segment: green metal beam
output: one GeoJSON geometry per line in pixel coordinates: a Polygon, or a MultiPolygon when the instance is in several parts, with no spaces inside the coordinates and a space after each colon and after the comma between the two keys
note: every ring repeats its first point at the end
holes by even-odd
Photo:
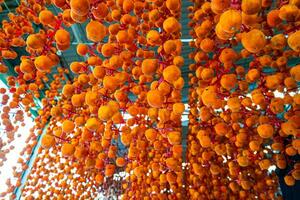
{"type": "Polygon", "coordinates": [[[10,12],[11,12],[11,11],[7,5],[5,1],[3,2],[5,3],[3,3],[6,9],[10,12]]]}

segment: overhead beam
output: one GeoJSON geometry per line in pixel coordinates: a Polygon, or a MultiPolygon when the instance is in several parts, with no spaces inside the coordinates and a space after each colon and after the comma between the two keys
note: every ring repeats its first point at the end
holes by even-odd
{"type": "Polygon", "coordinates": [[[73,24],[71,27],[73,33],[76,40],[77,41],[74,43],[80,44],[78,43],[82,43],[82,41],[80,37],[80,34],[77,27],[78,25],[77,24],[73,24]]]}
{"type": "Polygon", "coordinates": [[[195,39],[191,39],[187,38],[188,39],[181,39],[180,38],[181,42],[186,43],[188,43],[194,40],[195,39]]]}
{"type": "Polygon", "coordinates": [[[3,3],[6,9],[10,12],[11,12],[11,11],[7,5],[5,1],[3,3]]]}

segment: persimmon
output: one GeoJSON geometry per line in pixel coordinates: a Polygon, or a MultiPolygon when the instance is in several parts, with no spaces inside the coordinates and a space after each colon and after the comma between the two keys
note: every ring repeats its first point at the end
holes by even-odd
{"type": "Polygon", "coordinates": [[[207,148],[211,146],[211,140],[209,136],[205,135],[199,136],[199,138],[197,134],[197,138],[199,139],[200,143],[203,148],[207,148]]]}
{"type": "Polygon", "coordinates": [[[255,14],[259,12],[261,8],[261,1],[259,0],[243,0],[241,5],[242,9],[243,12],[249,15],[255,14]]]}
{"type": "Polygon", "coordinates": [[[69,97],[71,97],[73,95],[74,91],[74,86],[70,84],[66,84],[63,88],[62,92],[64,96],[69,97]]]}
{"type": "Polygon", "coordinates": [[[55,117],[56,116],[60,116],[62,112],[61,108],[57,106],[56,107],[52,107],[50,111],[51,115],[55,117]]]}
{"type": "Polygon", "coordinates": [[[241,106],[240,99],[237,97],[232,97],[234,98],[229,98],[227,102],[227,104],[230,110],[232,110],[232,112],[238,112],[240,110],[241,106]]]}
{"type": "Polygon", "coordinates": [[[210,107],[215,107],[213,108],[219,107],[219,105],[220,101],[217,98],[216,88],[211,86],[206,88],[205,88],[202,94],[201,93],[201,98],[204,105],[210,107]]]}
{"type": "Polygon", "coordinates": [[[74,107],[81,107],[84,103],[84,96],[80,94],[74,94],[71,98],[71,102],[74,107]]]}
{"type": "Polygon", "coordinates": [[[295,169],[292,171],[292,175],[295,180],[299,180],[300,178],[300,173],[299,169],[296,168],[295,167],[294,165],[294,167],[295,169]]]}
{"type": "Polygon", "coordinates": [[[7,66],[6,66],[2,64],[0,64],[0,73],[7,73],[8,71],[8,70],[7,66]]]}
{"type": "Polygon", "coordinates": [[[177,79],[173,84],[174,88],[178,90],[179,90],[183,89],[184,85],[185,82],[183,77],[181,77],[177,79]]]}
{"type": "Polygon", "coordinates": [[[166,159],[166,163],[167,167],[171,170],[177,171],[178,165],[178,161],[174,158],[171,157],[166,159]]]}
{"type": "Polygon", "coordinates": [[[73,12],[80,16],[84,16],[88,14],[90,7],[90,1],[88,0],[72,0],[70,1],[70,5],[72,12],[73,12]]]}
{"type": "Polygon", "coordinates": [[[156,108],[160,108],[162,105],[164,101],[164,98],[159,90],[152,90],[147,93],[147,101],[150,106],[156,108]]]}
{"type": "Polygon", "coordinates": [[[107,89],[112,90],[110,91],[115,91],[118,87],[118,83],[119,85],[117,78],[113,76],[104,76],[103,81],[103,86],[107,89]]]}
{"type": "Polygon", "coordinates": [[[297,19],[298,14],[298,10],[299,11],[297,6],[292,4],[287,4],[285,5],[284,5],[280,8],[279,13],[279,18],[281,18],[283,20],[289,21],[293,21],[297,19]]]}
{"type": "Polygon", "coordinates": [[[257,29],[254,29],[246,33],[243,33],[241,42],[245,49],[252,53],[257,53],[265,47],[266,43],[266,39],[264,33],[257,29]]]}
{"type": "Polygon", "coordinates": [[[210,32],[213,27],[213,25],[211,21],[207,19],[203,21],[199,27],[198,25],[195,29],[195,32],[197,36],[197,37],[201,38],[205,35],[206,35],[210,32]]]}
{"type": "Polygon", "coordinates": [[[41,146],[44,148],[49,148],[55,145],[55,139],[52,135],[46,134],[42,137],[41,144],[41,146]]]}
{"type": "Polygon", "coordinates": [[[54,0],[53,3],[58,7],[63,7],[65,4],[66,3],[65,0],[54,0]]]}
{"type": "Polygon", "coordinates": [[[281,124],[281,128],[284,133],[288,135],[295,135],[297,132],[295,124],[289,121],[285,122],[281,124]]]}
{"type": "Polygon", "coordinates": [[[292,186],[295,185],[295,178],[294,180],[293,176],[288,175],[284,177],[284,181],[288,186],[292,186]]]}
{"type": "Polygon", "coordinates": [[[219,123],[214,126],[214,130],[217,132],[215,133],[222,136],[225,135],[228,131],[228,127],[225,123],[221,122],[219,123]]]}
{"type": "Polygon", "coordinates": [[[201,106],[200,112],[200,116],[199,116],[202,121],[207,121],[211,118],[212,114],[211,115],[210,109],[205,106],[203,106],[202,108],[201,106]]]}
{"type": "MultiPolygon", "coordinates": [[[[200,67],[199,69],[200,75],[198,75],[196,74],[197,77],[201,77],[202,79],[208,81],[206,80],[210,80],[214,77],[214,73],[215,74],[213,69],[209,68],[205,68],[201,70],[201,73],[200,71],[200,67]]],[[[198,72],[197,70],[196,73],[198,72]]]]}
{"type": "Polygon", "coordinates": [[[87,38],[92,41],[94,42],[98,42],[102,41],[107,34],[107,30],[106,26],[101,23],[98,21],[92,20],[94,21],[91,21],[87,24],[86,29],[87,38]]]}
{"type": "Polygon", "coordinates": [[[41,71],[45,71],[50,70],[52,66],[52,62],[48,56],[42,55],[37,57],[36,57],[34,61],[34,64],[37,69],[37,70],[41,71]]]}
{"type": "Polygon", "coordinates": [[[251,82],[253,82],[259,79],[260,77],[260,71],[257,69],[252,69],[248,71],[247,75],[247,79],[251,82]]]}
{"type": "Polygon", "coordinates": [[[121,17],[121,11],[118,9],[113,9],[111,12],[111,18],[114,20],[119,21],[121,17]]]}
{"type": "Polygon", "coordinates": [[[83,158],[86,154],[86,152],[85,148],[80,146],[76,146],[75,148],[74,155],[75,158],[79,159],[83,158]]]}
{"type": "Polygon", "coordinates": [[[87,121],[85,126],[86,126],[88,130],[93,131],[94,131],[98,130],[101,124],[100,123],[97,118],[89,118],[87,121]]]}
{"type": "Polygon", "coordinates": [[[21,59],[20,70],[21,71],[24,73],[31,73],[34,69],[34,64],[31,60],[25,59],[23,59],[22,61],[21,59]]]}
{"type": "Polygon", "coordinates": [[[69,133],[73,131],[75,127],[75,126],[74,122],[73,122],[69,120],[65,120],[62,125],[62,131],[66,133],[69,133]]]}
{"type": "Polygon", "coordinates": [[[99,79],[103,79],[106,73],[105,68],[101,66],[96,66],[93,70],[93,74],[95,78],[99,79]]]}
{"type": "Polygon", "coordinates": [[[95,177],[95,181],[99,184],[102,184],[104,180],[104,176],[102,174],[98,173],[95,177]]]}
{"type": "Polygon", "coordinates": [[[181,133],[177,131],[172,131],[167,134],[168,140],[170,144],[175,145],[180,144],[181,140],[181,133]]]}
{"type": "Polygon", "coordinates": [[[285,150],[285,153],[289,156],[295,156],[297,154],[297,150],[292,146],[288,146],[285,150]]]}
{"type": "Polygon", "coordinates": [[[177,103],[173,104],[173,112],[180,115],[184,112],[185,108],[185,105],[182,103],[177,103]]]}
{"type": "Polygon", "coordinates": [[[161,93],[162,95],[166,95],[170,93],[171,89],[170,84],[169,84],[165,81],[161,82],[158,86],[159,87],[155,86],[154,87],[154,88],[158,87],[157,88],[161,93]]]}
{"type": "Polygon", "coordinates": [[[4,59],[15,59],[17,57],[17,53],[15,51],[9,50],[2,50],[1,55],[4,59]]]}
{"type": "Polygon", "coordinates": [[[117,55],[114,55],[110,57],[109,62],[109,68],[115,70],[119,68],[123,65],[123,61],[121,57],[117,55]]]}
{"type": "Polygon", "coordinates": [[[147,140],[152,141],[152,142],[156,140],[158,132],[154,129],[153,128],[149,128],[151,129],[148,129],[145,131],[145,135],[147,139],[147,140]]]}
{"type": "Polygon", "coordinates": [[[81,56],[83,56],[87,54],[88,52],[88,46],[84,44],[78,44],[77,47],[77,54],[81,56]]]}
{"type": "Polygon", "coordinates": [[[65,9],[62,13],[62,19],[64,22],[65,23],[68,25],[70,25],[74,23],[74,21],[71,16],[71,9],[65,9]]]}
{"type": "Polygon", "coordinates": [[[173,83],[180,78],[181,74],[181,70],[175,65],[171,65],[169,66],[163,70],[163,76],[166,81],[172,84],[173,83]]]}
{"type": "Polygon", "coordinates": [[[132,9],[133,11],[134,6],[134,2],[131,0],[124,0],[123,3],[123,10],[127,13],[129,13],[132,9]]]}
{"type": "Polygon", "coordinates": [[[147,42],[148,44],[153,46],[158,45],[161,43],[160,35],[158,31],[154,30],[150,30],[147,34],[146,36],[147,42]]]}
{"type": "Polygon", "coordinates": [[[63,29],[58,29],[60,30],[56,31],[54,38],[55,38],[56,43],[62,45],[71,43],[70,42],[70,36],[69,32],[63,29]]]}
{"type": "Polygon", "coordinates": [[[178,0],[167,0],[166,3],[166,7],[170,10],[177,10],[180,6],[180,1],[178,0]]]}
{"type": "Polygon", "coordinates": [[[300,51],[300,45],[299,41],[300,35],[300,31],[297,31],[288,36],[288,38],[287,42],[290,48],[295,51],[298,52],[300,51]]]}
{"type": "Polygon", "coordinates": [[[211,3],[211,7],[212,11],[216,14],[220,14],[221,13],[226,9],[230,7],[230,1],[228,0],[212,0],[211,3]]]}
{"type": "Polygon", "coordinates": [[[92,10],[92,13],[94,17],[98,20],[100,20],[104,18],[108,15],[109,11],[109,10],[108,6],[104,3],[103,2],[98,4],[97,4],[96,8],[92,10]]]}
{"type": "Polygon", "coordinates": [[[269,26],[274,27],[278,26],[282,21],[283,20],[279,17],[280,11],[276,9],[275,9],[273,10],[272,10],[268,13],[267,18],[267,22],[269,26]]]}
{"type": "Polygon", "coordinates": [[[280,77],[276,75],[270,75],[272,76],[267,76],[266,78],[266,82],[265,84],[267,88],[271,89],[275,89],[280,83],[280,77]]]}
{"type": "Polygon", "coordinates": [[[273,98],[271,101],[270,108],[272,112],[276,114],[280,113],[284,111],[284,103],[283,99],[279,98],[273,98]]]}
{"type": "Polygon", "coordinates": [[[177,47],[176,46],[176,42],[173,40],[167,40],[163,45],[164,52],[167,54],[171,54],[175,52],[177,47]]]}
{"type": "Polygon", "coordinates": [[[290,73],[293,78],[297,81],[300,81],[300,72],[299,74],[300,65],[297,65],[295,66],[290,69],[290,73]]]}
{"type": "Polygon", "coordinates": [[[69,156],[73,155],[73,154],[75,150],[75,148],[73,144],[68,143],[64,143],[62,146],[61,151],[63,156],[69,156]]]}
{"type": "Polygon", "coordinates": [[[103,56],[108,57],[112,56],[114,51],[114,44],[110,43],[107,43],[103,44],[101,48],[101,52],[103,56]]]}
{"type": "Polygon", "coordinates": [[[99,119],[103,121],[107,121],[110,120],[114,113],[115,112],[113,112],[111,107],[106,105],[104,105],[100,107],[98,111],[98,115],[99,119]]]}
{"type": "Polygon", "coordinates": [[[99,141],[92,141],[90,144],[90,150],[93,151],[99,152],[103,150],[102,149],[101,142],[99,141]]]}
{"type": "Polygon", "coordinates": [[[179,67],[182,67],[184,63],[184,58],[181,56],[175,56],[173,59],[173,64],[179,67]]]}
{"type": "MultiPolygon", "coordinates": [[[[234,36],[234,33],[230,33],[226,32],[222,29],[222,26],[219,22],[216,26],[215,31],[216,31],[216,35],[217,35],[219,39],[224,40],[228,40],[234,36]]],[[[200,33],[199,34],[200,36],[200,33]]]]}
{"type": "Polygon", "coordinates": [[[231,9],[228,10],[221,14],[219,22],[220,26],[222,26],[222,28],[225,32],[232,33],[237,31],[240,29],[242,22],[242,20],[241,13],[235,10],[231,9]]]}
{"type": "Polygon", "coordinates": [[[86,93],[85,96],[85,104],[89,105],[90,106],[95,106],[97,104],[99,96],[96,92],[94,92],[90,91],[86,93]]]}
{"type": "Polygon", "coordinates": [[[242,167],[247,167],[249,165],[249,161],[247,157],[243,156],[241,156],[237,158],[237,160],[238,164],[242,167]]]}
{"type": "Polygon", "coordinates": [[[271,45],[273,49],[281,50],[282,49],[286,46],[287,42],[285,36],[282,34],[278,34],[274,36],[271,39],[271,45]]]}
{"type": "Polygon", "coordinates": [[[284,84],[288,89],[292,89],[297,87],[297,82],[291,77],[287,77],[286,79],[285,77],[284,84]]]}
{"type": "Polygon", "coordinates": [[[45,42],[44,38],[42,38],[40,34],[31,34],[27,37],[26,41],[26,45],[31,48],[35,49],[39,49],[43,48],[44,44],[45,46],[45,42]]]}
{"type": "Polygon", "coordinates": [[[257,131],[260,136],[260,137],[265,138],[270,138],[272,137],[274,133],[274,129],[272,125],[268,124],[262,124],[257,127],[257,131]]]}
{"type": "Polygon", "coordinates": [[[203,51],[209,53],[207,52],[212,52],[214,49],[214,41],[212,39],[206,38],[202,40],[200,44],[200,47],[203,51]]]}
{"type": "Polygon", "coordinates": [[[71,8],[70,13],[71,20],[77,23],[82,23],[86,22],[87,18],[88,20],[88,15],[82,15],[84,16],[79,15],[74,12],[74,9],[72,9],[71,8]]]}
{"type": "Polygon", "coordinates": [[[168,182],[171,184],[177,183],[176,182],[177,177],[176,173],[172,172],[167,172],[167,173],[166,177],[168,182]]]}
{"type": "Polygon", "coordinates": [[[227,75],[223,75],[220,82],[222,87],[225,88],[225,89],[230,91],[231,89],[232,91],[233,87],[234,89],[237,83],[237,78],[235,74],[225,74],[227,75]]]}
{"type": "Polygon", "coordinates": [[[39,13],[39,18],[40,22],[44,25],[52,25],[55,21],[55,17],[53,13],[51,11],[47,10],[44,10],[39,13]]]}
{"type": "Polygon", "coordinates": [[[165,21],[164,19],[163,25],[163,29],[168,33],[172,33],[177,32],[181,29],[181,25],[180,24],[177,20],[177,19],[173,17],[171,17],[167,18],[165,21]]]}
{"type": "Polygon", "coordinates": [[[242,13],[242,24],[248,25],[249,26],[253,25],[258,21],[258,17],[257,14],[249,15],[248,15],[243,12],[242,13]]]}
{"type": "Polygon", "coordinates": [[[119,30],[116,36],[116,37],[118,41],[118,42],[123,43],[127,43],[129,40],[129,33],[125,30],[119,30]]]}
{"type": "Polygon", "coordinates": [[[235,49],[229,48],[224,48],[221,53],[219,57],[219,59],[222,63],[226,64],[224,63],[232,63],[237,59],[237,55],[235,51],[233,50],[235,49]]]}
{"type": "Polygon", "coordinates": [[[83,63],[77,62],[72,62],[70,66],[70,70],[74,73],[79,73],[84,67],[83,63]]]}
{"type": "Polygon", "coordinates": [[[146,59],[144,60],[143,60],[142,64],[141,68],[142,66],[142,72],[146,75],[153,75],[158,67],[158,61],[155,59],[146,59]]]}
{"type": "Polygon", "coordinates": [[[116,160],[116,165],[119,167],[123,167],[124,166],[126,162],[124,158],[122,157],[118,157],[116,160]]]}

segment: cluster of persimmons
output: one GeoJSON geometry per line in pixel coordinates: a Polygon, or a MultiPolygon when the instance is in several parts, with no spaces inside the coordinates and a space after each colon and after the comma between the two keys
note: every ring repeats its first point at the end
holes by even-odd
{"type": "Polygon", "coordinates": [[[190,91],[189,96],[190,109],[187,159],[190,164],[187,180],[190,187],[188,193],[191,199],[280,199],[278,192],[278,182],[275,172],[270,172],[269,167],[274,166],[280,169],[288,168],[291,170],[283,179],[288,186],[293,186],[300,177],[300,166],[294,158],[300,154],[300,112],[299,97],[300,65],[294,64],[299,61],[300,33],[299,29],[300,15],[300,1],[293,0],[287,1],[250,0],[235,1],[225,0],[213,0],[211,1],[195,1],[193,6],[189,7],[191,34],[194,39],[189,45],[196,50],[188,56],[195,61],[188,67],[192,72],[189,76],[190,91]]]}
{"type": "MultiPolygon", "coordinates": [[[[21,0],[14,13],[9,13],[0,30],[0,73],[6,74],[8,89],[1,88],[1,123],[8,141],[0,141],[1,147],[8,147],[17,135],[20,126],[25,126],[24,115],[32,115],[33,108],[39,108],[34,126],[27,141],[28,145],[22,152],[18,161],[24,170],[30,168],[30,174],[23,185],[22,173],[15,171],[16,183],[8,182],[8,190],[0,196],[15,198],[16,190],[21,190],[23,199],[94,199],[100,194],[128,199],[144,200],[157,199],[233,199],[279,199],[277,175],[269,170],[272,165],[280,169],[290,168],[290,172],[284,177],[286,185],[293,186],[300,177],[300,164],[294,159],[300,153],[300,96],[299,92],[300,66],[294,63],[299,61],[300,45],[300,1],[242,0],[194,0],[192,6],[188,7],[192,40],[189,44],[194,51],[188,55],[193,62],[189,67],[189,117],[188,145],[184,156],[182,144],[182,115],[185,110],[181,92],[185,84],[182,75],[184,60],[181,54],[182,45],[180,20],[183,2],[179,0],[21,0]],[[84,26],[88,42],[75,45],[70,41],[75,37],[70,30],[72,25],[84,26]],[[77,54],[83,59],[72,61],[69,66],[63,66],[59,54],[72,48],[76,48],[77,54]],[[28,166],[29,156],[40,146],[33,166],[28,166]],[[19,60],[19,64],[12,68],[7,64],[9,60],[19,60]],[[26,54],[18,56],[21,47],[26,54]],[[53,5],[59,12],[53,12],[53,5]]],[[[7,149],[0,154],[0,166],[6,159],[7,149]]]]}

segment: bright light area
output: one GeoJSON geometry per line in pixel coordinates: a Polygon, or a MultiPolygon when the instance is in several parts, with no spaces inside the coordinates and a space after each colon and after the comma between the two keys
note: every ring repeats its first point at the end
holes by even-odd
{"type": "MultiPolygon", "coordinates": [[[[22,167],[18,162],[18,158],[19,158],[22,151],[26,146],[26,140],[30,134],[29,129],[33,127],[34,124],[32,119],[28,117],[25,112],[24,117],[24,121],[26,125],[23,127],[19,125],[19,129],[18,130],[15,134],[14,140],[12,142],[8,143],[8,138],[3,126],[0,121],[0,136],[2,140],[3,144],[3,145],[0,146],[0,151],[3,152],[13,147],[15,147],[13,149],[9,151],[10,152],[6,154],[6,159],[3,163],[3,166],[0,167],[0,193],[7,191],[7,187],[6,183],[9,178],[13,186],[16,182],[16,179],[12,179],[13,175],[13,170],[14,166],[16,168],[15,172],[21,172],[23,171],[22,167]]],[[[4,83],[0,81],[0,87],[2,87],[6,88],[6,84],[5,86],[4,83]]],[[[26,155],[25,160],[29,156],[26,155]]],[[[2,113],[2,109],[1,107],[1,111],[2,113]]],[[[22,158],[24,159],[23,155],[22,158]]],[[[13,113],[10,114],[13,115],[13,113]]]]}

